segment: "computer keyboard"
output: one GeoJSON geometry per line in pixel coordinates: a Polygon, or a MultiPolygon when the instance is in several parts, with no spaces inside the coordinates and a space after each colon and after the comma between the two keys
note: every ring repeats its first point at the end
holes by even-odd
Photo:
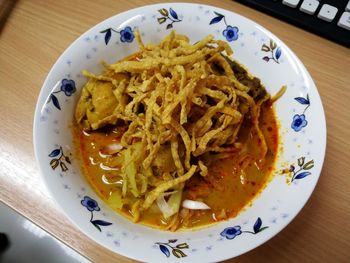
{"type": "Polygon", "coordinates": [[[290,23],[345,46],[350,48],[350,0],[330,0],[326,1],[318,0],[236,0],[236,1],[254,8],[290,23]]]}

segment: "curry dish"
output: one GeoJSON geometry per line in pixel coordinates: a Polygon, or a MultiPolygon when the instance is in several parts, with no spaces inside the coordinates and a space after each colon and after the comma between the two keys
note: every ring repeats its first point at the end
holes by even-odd
{"type": "Polygon", "coordinates": [[[233,51],[225,41],[216,40],[210,35],[192,45],[186,36],[177,34],[173,31],[157,45],[143,43],[137,31],[135,35],[141,50],[112,65],[105,64],[105,69],[102,74],[96,75],[86,71],[82,72],[90,79],[83,88],[76,108],[74,134],[78,145],[84,174],[97,193],[108,203],[111,208],[134,221],[164,230],[175,231],[182,228],[192,228],[206,225],[236,216],[265,186],[272,172],[278,149],[278,127],[272,105],[283,93],[285,86],[272,98],[259,79],[251,75],[246,68],[232,58],[233,51]]]}

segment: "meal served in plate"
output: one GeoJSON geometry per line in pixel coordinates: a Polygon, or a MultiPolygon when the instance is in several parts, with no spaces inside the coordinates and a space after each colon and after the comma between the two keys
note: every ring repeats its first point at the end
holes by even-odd
{"type": "Polygon", "coordinates": [[[99,76],[86,71],[84,73],[89,79],[83,89],[75,111],[75,124],[74,132],[82,162],[83,172],[97,193],[115,210],[133,220],[160,229],[173,231],[183,228],[192,228],[206,225],[235,216],[264,188],[272,173],[277,154],[278,144],[278,126],[272,105],[284,92],[284,86],[274,97],[270,96],[258,78],[254,77],[241,65],[230,56],[234,53],[225,41],[216,40],[210,35],[192,45],[187,36],[177,34],[173,31],[157,45],[149,44],[145,45],[136,31],[136,38],[141,50],[112,65],[105,64],[105,71],[99,76]]]}

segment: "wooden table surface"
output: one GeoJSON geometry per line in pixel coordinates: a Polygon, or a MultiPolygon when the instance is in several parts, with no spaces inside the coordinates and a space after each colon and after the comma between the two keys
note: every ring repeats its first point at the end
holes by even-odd
{"type": "MultiPolygon", "coordinates": [[[[0,200],[7,204],[94,262],[134,262],[102,247],[87,237],[73,226],[54,203],[40,178],[33,151],[32,129],[35,105],[43,82],[53,64],[62,52],[80,35],[88,29],[106,18],[135,7],[158,2],[151,0],[96,0],[92,1],[76,0],[22,0],[17,2],[0,35],[0,200]]],[[[214,5],[236,12],[254,20],[281,38],[296,54],[303,62],[315,81],[321,96],[326,114],[328,135],[326,156],[322,174],[313,195],[301,212],[281,233],[263,245],[252,251],[227,262],[350,262],[350,90],[350,50],[334,43],[229,0],[210,0],[197,1],[191,1],[214,5]]]]}

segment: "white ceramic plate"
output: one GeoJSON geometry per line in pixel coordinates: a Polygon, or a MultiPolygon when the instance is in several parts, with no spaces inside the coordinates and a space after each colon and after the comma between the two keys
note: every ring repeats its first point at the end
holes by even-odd
{"type": "Polygon", "coordinates": [[[323,164],[326,142],[326,130],[325,119],[321,101],[314,83],[304,66],[291,50],[279,39],[266,29],[242,16],[220,8],[195,4],[169,3],[142,7],[119,14],[104,21],[89,30],[76,40],[60,57],[51,70],[42,88],[37,104],[34,122],[34,139],[35,153],[45,182],[52,195],[70,220],[93,240],[115,252],[134,259],[151,262],[192,262],[217,261],[237,256],[262,244],[282,230],[299,212],[310,196],[317,182],[323,164]],[[102,68],[99,62],[103,60],[112,63],[136,51],[137,45],[134,36],[135,27],[139,29],[145,43],[157,43],[173,28],[179,33],[189,36],[193,43],[212,33],[217,39],[227,40],[233,49],[235,58],[248,67],[253,74],[261,79],[271,94],[275,94],[282,85],[288,85],[287,93],[276,103],[276,110],[281,127],[282,150],[279,156],[273,180],[253,204],[235,218],[198,231],[173,233],[163,232],[132,223],[113,212],[95,193],[81,174],[78,161],[74,159],[73,152],[72,134],[68,126],[72,122],[74,109],[82,87],[87,80],[80,73],[84,69],[97,73],[101,72],[102,68]],[[285,176],[280,175],[281,169],[291,169],[292,182],[288,184],[285,176]]]}

